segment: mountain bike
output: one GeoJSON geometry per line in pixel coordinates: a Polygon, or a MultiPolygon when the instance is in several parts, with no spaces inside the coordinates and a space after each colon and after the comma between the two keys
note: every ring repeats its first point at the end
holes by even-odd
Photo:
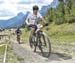
{"type": "Polygon", "coordinates": [[[42,54],[42,56],[47,57],[49,57],[51,53],[51,46],[50,39],[46,33],[41,30],[41,28],[45,27],[46,26],[48,25],[44,25],[38,24],[37,26],[37,30],[36,30],[34,35],[33,33],[33,36],[28,39],[33,39],[29,41],[32,41],[32,44],[33,48],[32,48],[35,53],[37,48],[38,47],[42,54]]]}

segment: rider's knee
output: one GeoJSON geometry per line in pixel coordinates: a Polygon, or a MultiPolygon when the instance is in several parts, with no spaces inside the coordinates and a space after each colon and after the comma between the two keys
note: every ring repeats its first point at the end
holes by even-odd
{"type": "Polygon", "coordinates": [[[31,29],[30,33],[33,34],[35,30],[35,28],[31,28],[31,29]]]}

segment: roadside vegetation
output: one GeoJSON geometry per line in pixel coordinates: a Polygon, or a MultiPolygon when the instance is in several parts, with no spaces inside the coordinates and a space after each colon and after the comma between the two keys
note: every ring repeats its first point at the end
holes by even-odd
{"type": "MultiPolygon", "coordinates": [[[[12,46],[8,46],[7,53],[7,54],[6,58],[7,56],[6,61],[8,63],[20,63],[23,59],[15,54],[13,51],[14,50],[10,47],[12,46]]],[[[0,63],[4,62],[3,61],[5,50],[5,46],[0,46],[0,63]]]]}

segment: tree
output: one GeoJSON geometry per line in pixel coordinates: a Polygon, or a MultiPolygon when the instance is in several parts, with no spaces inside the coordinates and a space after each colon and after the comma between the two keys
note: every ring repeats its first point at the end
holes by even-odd
{"type": "Polygon", "coordinates": [[[67,22],[70,22],[68,21],[73,22],[71,21],[75,22],[75,0],[57,0],[59,1],[58,5],[54,8],[49,8],[46,14],[47,20],[50,21],[55,22],[59,24],[67,22]]]}
{"type": "Polygon", "coordinates": [[[68,9],[68,13],[70,14],[72,12],[70,12],[72,9],[72,0],[66,0],[68,9]]]}

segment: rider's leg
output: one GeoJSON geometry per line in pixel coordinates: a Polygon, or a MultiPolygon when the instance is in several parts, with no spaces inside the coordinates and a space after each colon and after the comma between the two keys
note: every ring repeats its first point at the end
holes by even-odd
{"type": "Polygon", "coordinates": [[[32,37],[34,33],[35,29],[35,28],[30,27],[30,38],[29,36],[30,47],[32,47],[32,37]]]}
{"type": "Polygon", "coordinates": [[[17,35],[17,40],[20,45],[20,35],[17,35]]]}
{"type": "Polygon", "coordinates": [[[32,28],[31,26],[30,31],[30,36],[32,36],[34,34],[35,28],[32,28]]]}

